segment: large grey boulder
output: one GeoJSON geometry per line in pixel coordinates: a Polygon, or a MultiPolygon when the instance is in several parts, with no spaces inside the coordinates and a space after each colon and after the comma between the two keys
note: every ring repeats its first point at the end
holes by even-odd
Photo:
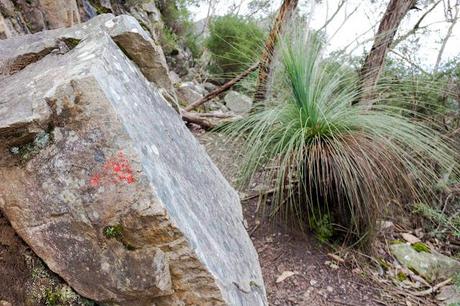
{"type": "MultiPolygon", "coordinates": [[[[48,53],[18,69],[11,70],[0,82],[0,209],[17,232],[43,261],[81,295],[103,303],[123,305],[266,305],[265,291],[257,254],[245,229],[239,198],[183,123],[178,115],[163,99],[156,86],[144,78],[145,72],[138,68],[118,47],[106,30],[80,36],[82,40],[72,49],[48,53]]],[[[22,53],[62,36],[50,32],[27,37],[30,44],[21,48],[18,40],[0,42],[0,60],[16,60],[22,53]],[[9,44],[18,48],[15,53],[7,48],[9,44]]],[[[108,28],[115,28],[114,19],[109,19],[108,28]]],[[[137,27],[133,27],[133,33],[138,34],[137,27]]]]}
{"type": "Polygon", "coordinates": [[[420,251],[422,252],[418,252],[409,244],[394,244],[390,246],[391,252],[402,265],[417,272],[420,276],[424,277],[427,281],[432,282],[439,280],[444,280],[455,275],[455,274],[460,273],[460,262],[442,254],[432,251],[431,253],[420,251]]]}
{"type": "Polygon", "coordinates": [[[42,32],[32,35],[27,35],[11,38],[8,42],[0,41],[0,77],[14,73],[31,63],[39,60],[50,53],[62,53],[72,48],[80,41],[95,33],[102,32],[108,33],[112,38],[132,61],[140,68],[146,78],[171,93],[174,92],[165,58],[161,47],[154,42],[150,36],[139,24],[135,18],[125,15],[115,16],[111,14],[105,14],[94,17],[87,22],[70,28],[64,28],[42,32]]]}

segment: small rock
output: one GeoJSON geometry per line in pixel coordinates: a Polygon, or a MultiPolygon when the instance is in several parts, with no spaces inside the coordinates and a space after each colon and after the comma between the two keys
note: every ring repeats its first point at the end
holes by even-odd
{"type": "Polygon", "coordinates": [[[314,288],[313,287],[309,287],[303,295],[303,300],[305,301],[309,301],[310,299],[311,294],[314,290],[314,288]]]}
{"type": "Polygon", "coordinates": [[[378,222],[378,227],[380,231],[384,231],[390,229],[394,227],[394,223],[390,221],[383,221],[383,220],[378,222]]]}
{"type": "Polygon", "coordinates": [[[203,84],[204,88],[208,91],[211,92],[217,89],[217,86],[211,83],[207,82],[203,84]]]}
{"type": "Polygon", "coordinates": [[[332,263],[328,266],[332,269],[335,270],[336,270],[340,267],[336,264],[332,263]]]}
{"type": "Polygon", "coordinates": [[[447,256],[441,254],[434,251],[430,253],[424,252],[418,252],[411,246],[407,244],[394,244],[390,246],[391,252],[402,265],[409,269],[415,270],[417,273],[429,282],[432,282],[441,279],[446,279],[455,275],[455,274],[460,272],[460,262],[447,256]]]}
{"type": "Polygon", "coordinates": [[[454,285],[452,285],[441,288],[439,294],[435,298],[439,301],[444,301],[443,305],[453,305],[451,304],[457,305],[460,301],[460,289],[454,285]]]}
{"type": "Polygon", "coordinates": [[[287,271],[285,271],[276,279],[276,283],[280,283],[284,281],[289,277],[293,276],[297,274],[297,272],[287,271]]]}
{"type": "Polygon", "coordinates": [[[410,243],[411,244],[418,243],[416,242],[421,242],[421,240],[415,236],[409,233],[402,233],[401,235],[403,239],[410,243]]]}
{"type": "Polygon", "coordinates": [[[414,232],[417,237],[421,239],[425,236],[425,233],[424,233],[422,228],[418,228],[417,230],[416,228],[414,232]]]}
{"type": "Polygon", "coordinates": [[[326,288],[328,292],[332,293],[334,291],[333,287],[329,286],[326,287],[328,288],[326,288]]]}
{"type": "Polygon", "coordinates": [[[205,107],[208,112],[221,112],[223,113],[228,112],[228,109],[222,102],[218,101],[210,101],[210,102],[205,104],[205,107]]]}
{"type": "Polygon", "coordinates": [[[277,278],[276,283],[280,283],[284,281],[286,279],[297,274],[297,272],[289,271],[285,271],[277,278]]]}
{"type": "Polygon", "coordinates": [[[188,105],[202,98],[203,96],[197,89],[195,85],[191,82],[186,82],[181,84],[177,90],[177,93],[181,101],[187,105],[188,105]]]}
{"type": "Polygon", "coordinates": [[[242,114],[247,113],[251,110],[253,103],[252,99],[247,96],[242,94],[235,91],[229,91],[225,97],[224,99],[227,107],[232,111],[238,114],[242,114]]]}
{"type": "Polygon", "coordinates": [[[176,84],[181,83],[181,79],[177,74],[176,72],[172,71],[170,71],[169,74],[171,80],[173,84],[176,84]]]}
{"type": "Polygon", "coordinates": [[[318,282],[318,281],[312,279],[311,281],[310,279],[310,284],[311,286],[315,286],[318,282]]]}

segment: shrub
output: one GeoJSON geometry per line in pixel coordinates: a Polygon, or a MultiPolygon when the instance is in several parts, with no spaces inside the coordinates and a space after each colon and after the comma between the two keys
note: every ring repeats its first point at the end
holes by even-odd
{"type": "Polygon", "coordinates": [[[161,44],[164,49],[166,54],[172,54],[180,45],[188,48],[191,52],[193,57],[197,58],[201,56],[203,50],[197,42],[198,38],[193,31],[193,25],[188,8],[188,6],[193,4],[197,1],[191,0],[173,0],[175,1],[156,0],[156,4],[162,15],[162,19],[165,26],[161,34],[161,44]]]}
{"type": "Polygon", "coordinates": [[[271,205],[264,205],[265,211],[271,216],[283,217],[286,222],[294,222],[304,228],[313,228],[327,218],[331,221],[336,237],[365,246],[374,238],[376,219],[383,213],[385,206],[391,199],[400,200],[426,198],[429,194],[424,193],[445,170],[456,164],[457,153],[452,148],[450,141],[444,138],[435,129],[404,117],[397,107],[378,103],[370,110],[365,106],[352,104],[360,95],[356,85],[346,76],[348,71],[336,66],[331,70],[330,63],[321,58],[322,45],[317,37],[312,35],[293,35],[282,42],[280,53],[281,64],[274,76],[280,79],[280,87],[273,90],[275,94],[261,104],[247,117],[221,128],[231,139],[244,141],[243,151],[244,161],[240,183],[244,186],[257,174],[265,184],[274,184],[275,190],[271,205]]]}
{"type": "Polygon", "coordinates": [[[458,214],[448,215],[444,212],[439,209],[435,208],[424,203],[415,203],[414,206],[414,212],[419,214],[426,218],[432,222],[434,226],[430,233],[433,235],[441,235],[439,236],[451,235],[457,238],[460,238],[460,217],[458,214]]]}
{"type": "Polygon", "coordinates": [[[439,73],[435,75],[408,68],[397,61],[389,58],[386,62],[385,70],[379,82],[379,93],[383,101],[387,104],[391,104],[403,109],[407,109],[415,115],[421,115],[435,117],[444,116],[449,108],[449,95],[448,84],[449,78],[445,75],[439,73]]]}
{"type": "Polygon", "coordinates": [[[218,17],[213,20],[210,26],[210,35],[206,41],[206,46],[210,51],[213,64],[210,68],[212,73],[226,77],[231,77],[245,69],[250,65],[254,63],[254,58],[259,55],[263,45],[264,37],[263,31],[259,28],[255,22],[244,18],[232,15],[218,17]]]}
{"type": "Polygon", "coordinates": [[[166,27],[162,30],[160,38],[160,43],[166,55],[167,54],[172,54],[178,48],[179,42],[177,35],[169,28],[166,27]]]}

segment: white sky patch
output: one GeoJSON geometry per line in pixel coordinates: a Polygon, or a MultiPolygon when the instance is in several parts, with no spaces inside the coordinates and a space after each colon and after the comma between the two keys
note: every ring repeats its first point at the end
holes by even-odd
{"type": "MultiPolygon", "coordinates": [[[[368,51],[372,44],[374,33],[371,29],[375,24],[375,31],[389,1],[376,1],[372,4],[370,0],[348,0],[342,9],[327,27],[327,35],[330,37],[328,51],[340,50],[348,46],[347,51],[355,55],[360,55],[368,51]],[[345,17],[356,9],[350,17],[345,17]]],[[[420,48],[409,53],[411,60],[428,70],[434,66],[443,39],[447,32],[449,25],[445,20],[443,4],[441,3],[422,21],[421,28],[429,24],[430,34],[422,33],[411,37],[419,39],[420,48]]],[[[311,6],[315,1],[301,1],[299,6],[302,11],[313,11],[311,26],[317,29],[322,27],[328,18],[332,16],[341,0],[323,0],[322,3],[311,6]]],[[[446,47],[442,59],[444,63],[460,54],[460,22],[458,22],[446,47]]],[[[240,14],[244,15],[248,13],[247,5],[250,0],[221,0],[215,11],[217,16],[228,14],[230,6],[242,3],[240,14]]],[[[404,19],[398,31],[397,35],[405,33],[413,27],[424,11],[412,10],[404,19]]],[[[200,20],[206,17],[208,7],[204,3],[199,6],[191,8],[194,20],[200,20]]],[[[273,0],[271,9],[275,11],[281,4],[281,0],[273,0]]],[[[402,43],[397,47],[403,47],[402,43]]]]}

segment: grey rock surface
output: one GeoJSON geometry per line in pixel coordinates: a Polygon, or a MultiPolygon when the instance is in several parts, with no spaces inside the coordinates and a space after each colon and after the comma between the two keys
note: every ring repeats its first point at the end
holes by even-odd
{"type": "MultiPolygon", "coordinates": [[[[149,82],[142,71],[117,47],[116,23],[125,21],[104,15],[106,30],[86,33],[89,25],[70,33],[82,41],[65,52],[51,52],[8,73],[0,82],[0,208],[17,232],[46,264],[80,294],[96,301],[121,305],[266,305],[266,296],[257,254],[243,225],[242,211],[238,196],[221,174],[172,108],[164,101],[155,85],[149,82]]],[[[0,59],[23,52],[35,52],[47,44],[52,46],[59,34],[53,35],[36,34],[23,40],[2,41],[0,45],[0,59]],[[29,43],[21,48],[20,41],[29,43]]],[[[131,33],[140,35],[136,26],[131,33]]]]}
{"type": "Polygon", "coordinates": [[[4,39],[25,34],[64,27],[69,27],[80,22],[80,15],[78,6],[76,0],[0,0],[0,39],[4,39]]]}
{"type": "Polygon", "coordinates": [[[102,32],[108,33],[133,62],[139,67],[147,79],[155,83],[160,87],[165,88],[170,94],[174,92],[165,58],[161,47],[154,42],[150,36],[139,24],[135,18],[125,15],[121,15],[116,17],[111,14],[105,14],[97,16],[82,24],[77,25],[71,28],[64,28],[11,38],[7,41],[0,41],[0,77],[14,73],[31,63],[39,60],[48,54],[52,53],[63,53],[72,48],[80,41],[95,33],[102,32]]]}
{"type": "Polygon", "coordinates": [[[432,251],[431,253],[423,252],[417,252],[410,244],[394,244],[389,247],[392,253],[401,264],[408,268],[416,271],[420,276],[424,277],[427,281],[432,282],[439,280],[444,280],[455,275],[455,274],[460,273],[460,262],[442,254],[432,251]]]}
{"type": "Polygon", "coordinates": [[[460,288],[456,285],[449,285],[451,286],[447,286],[440,288],[439,292],[436,296],[436,300],[440,301],[441,305],[446,306],[456,305],[460,304],[460,288]]]}
{"type": "Polygon", "coordinates": [[[235,91],[230,91],[225,95],[224,100],[225,102],[227,107],[232,111],[237,114],[243,114],[248,112],[251,110],[253,103],[252,99],[247,96],[242,94],[235,91]]]}
{"type": "Polygon", "coordinates": [[[202,98],[203,94],[199,91],[201,90],[196,85],[191,82],[186,82],[181,84],[180,84],[177,89],[177,93],[179,98],[183,105],[188,105],[202,98]]]}

